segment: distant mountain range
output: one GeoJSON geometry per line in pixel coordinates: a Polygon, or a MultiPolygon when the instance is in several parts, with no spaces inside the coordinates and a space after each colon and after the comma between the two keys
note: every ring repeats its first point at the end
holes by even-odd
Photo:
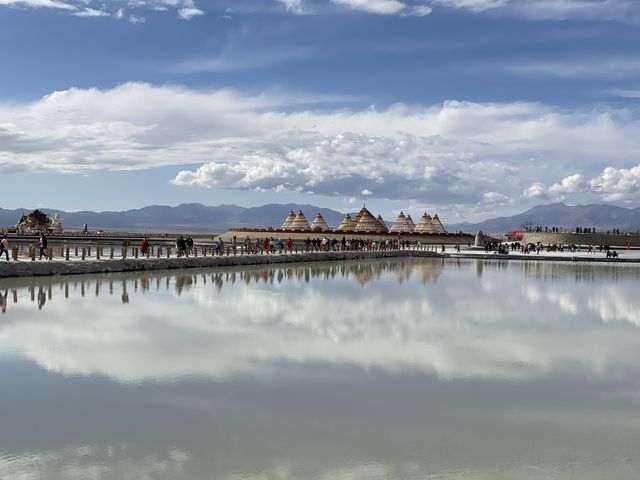
{"type": "Polygon", "coordinates": [[[599,230],[618,228],[622,231],[630,231],[637,232],[640,228],[640,208],[630,209],[604,204],[598,204],[569,206],[562,203],[553,203],[534,207],[522,213],[507,217],[496,218],[477,223],[464,223],[445,225],[449,231],[475,232],[481,230],[486,233],[503,233],[514,230],[522,230],[524,226],[558,227],[573,231],[577,227],[595,227],[599,230]]]}
{"type": "MultiPolygon", "coordinates": [[[[45,208],[39,208],[52,216],[59,212],[64,229],[70,230],[81,230],[84,224],[88,225],[90,230],[125,231],[200,232],[224,232],[230,227],[269,227],[280,226],[291,210],[295,211],[302,210],[311,224],[317,213],[321,213],[327,223],[331,226],[338,226],[344,217],[342,213],[329,209],[310,205],[288,204],[272,204],[249,208],[232,205],[206,206],[198,203],[182,204],[174,207],[154,205],[138,209],[117,212],[113,211],[101,212],[86,211],[70,212],[45,208]]],[[[14,226],[23,214],[28,214],[31,210],[24,209],[8,210],[0,208],[0,226],[14,226]]]]}
{"type": "MultiPolygon", "coordinates": [[[[334,210],[311,205],[289,204],[272,204],[248,208],[231,205],[207,206],[195,203],[175,206],[152,205],[143,208],[118,212],[94,212],[90,211],[70,212],[44,208],[42,210],[52,215],[59,212],[65,229],[80,230],[85,223],[93,230],[122,231],[203,232],[222,232],[231,227],[269,227],[280,226],[290,211],[302,210],[311,224],[317,213],[321,213],[330,227],[337,227],[342,221],[344,214],[334,210]]],[[[444,224],[449,231],[500,233],[522,229],[524,225],[558,227],[573,230],[578,226],[602,229],[619,228],[625,231],[638,231],[640,227],[640,208],[628,209],[605,204],[570,206],[560,203],[537,206],[514,216],[496,218],[477,223],[444,224]]],[[[0,226],[14,226],[23,214],[28,214],[31,210],[24,209],[8,210],[0,208],[0,226]]]]}

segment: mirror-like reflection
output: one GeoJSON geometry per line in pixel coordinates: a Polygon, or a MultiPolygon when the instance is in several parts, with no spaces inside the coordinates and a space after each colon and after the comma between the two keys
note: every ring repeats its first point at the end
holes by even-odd
{"type": "Polygon", "coordinates": [[[640,462],[634,447],[640,438],[636,413],[640,399],[640,302],[636,294],[640,271],[636,266],[427,259],[406,259],[285,266],[6,280],[0,281],[0,381],[4,388],[0,401],[4,427],[0,433],[0,478],[162,478],[207,479],[214,478],[407,479],[422,478],[637,478],[640,462]]]}

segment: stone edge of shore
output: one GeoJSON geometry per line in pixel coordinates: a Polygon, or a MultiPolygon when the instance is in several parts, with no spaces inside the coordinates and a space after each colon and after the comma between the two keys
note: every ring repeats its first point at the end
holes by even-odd
{"type": "Polygon", "coordinates": [[[396,250],[394,251],[374,251],[322,252],[287,254],[252,255],[237,255],[209,257],[122,259],[88,260],[67,262],[63,261],[9,262],[0,262],[0,278],[7,278],[64,275],[77,275],[103,273],[113,273],[139,271],[151,271],[181,269],[243,266],[330,261],[416,257],[437,257],[441,255],[431,251],[420,251],[396,250]]]}
{"type": "Polygon", "coordinates": [[[331,261],[400,258],[421,258],[425,257],[438,258],[491,260],[573,262],[618,263],[640,263],[640,259],[610,258],[597,258],[568,256],[564,257],[541,255],[519,256],[478,253],[443,254],[431,251],[401,250],[385,251],[320,252],[273,255],[239,255],[208,257],[133,259],[93,260],[66,262],[0,262],[0,278],[4,278],[112,273],[139,271],[151,271],[183,269],[244,266],[331,261]]]}

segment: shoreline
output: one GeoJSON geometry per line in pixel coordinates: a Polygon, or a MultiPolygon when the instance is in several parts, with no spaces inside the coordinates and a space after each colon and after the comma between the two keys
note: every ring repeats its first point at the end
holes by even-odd
{"type": "Polygon", "coordinates": [[[640,257],[627,258],[619,257],[614,259],[598,256],[590,256],[534,254],[527,255],[515,254],[499,255],[501,254],[468,251],[459,253],[443,253],[426,250],[388,250],[384,251],[347,251],[307,252],[283,254],[254,254],[199,257],[162,258],[91,259],[80,261],[48,260],[40,261],[0,261],[0,278],[8,278],[97,274],[139,271],[153,271],[221,267],[319,262],[328,262],[354,260],[401,258],[424,258],[463,259],[493,261],[524,261],[533,262],[542,261],[555,262],[625,264],[640,264],[640,257]]]}

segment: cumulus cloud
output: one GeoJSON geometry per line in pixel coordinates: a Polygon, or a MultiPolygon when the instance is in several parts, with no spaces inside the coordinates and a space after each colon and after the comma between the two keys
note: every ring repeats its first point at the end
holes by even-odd
{"type": "Polygon", "coordinates": [[[605,201],[617,203],[630,203],[640,201],[640,165],[629,168],[623,168],[607,167],[595,177],[587,181],[582,174],[574,174],[563,178],[560,182],[547,186],[538,182],[534,183],[524,190],[523,197],[528,198],[562,200],[572,194],[589,193],[598,196],[605,201]]]}
{"type": "Polygon", "coordinates": [[[196,8],[195,4],[193,0],[184,0],[182,7],[177,10],[179,18],[183,19],[188,21],[194,17],[204,15],[205,13],[202,9],[196,8]]]}
{"type": "MultiPolygon", "coordinates": [[[[387,109],[309,110],[309,105],[334,97],[270,93],[248,95],[232,90],[197,91],[175,86],[156,86],[140,83],[128,83],[108,90],[72,89],[53,93],[31,103],[0,105],[0,167],[5,171],[39,171],[76,172],[139,169],[169,165],[201,165],[193,169],[185,169],[172,180],[175,185],[187,186],[310,192],[332,196],[359,197],[364,189],[372,192],[373,197],[466,205],[497,203],[504,197],[517,197],[533,183],[540,183],[542,190],[532,189],[525,197],[574,193],[585,186],[579,177],[571,177],[578,165],[585,176],[596,177],[604,160],[613,168],[592,190],[606,194],[616,188],[609,178],[630,178],[636,170],[619,170],[635,160],[640,143],[637,133],[640,122],[631,110],[568,111],[537,103],[477,103],[453,101],[427,106],[395,105],[387,109]],[[566,178],[555,185],[554,178],[566,178]]],[[[633,192],[633,182],[624,182],[624,192],[633,192]]]]}
{"type": "Polygon", "coordinates": [[[594,178],[589,183],[589,187],[594,191],[600,194],[605,200],[615,202],[621,201],[628,202],[640,200],[640,164],[629,169],[610,167],[605,168],[601,174],[594,178]]]}

